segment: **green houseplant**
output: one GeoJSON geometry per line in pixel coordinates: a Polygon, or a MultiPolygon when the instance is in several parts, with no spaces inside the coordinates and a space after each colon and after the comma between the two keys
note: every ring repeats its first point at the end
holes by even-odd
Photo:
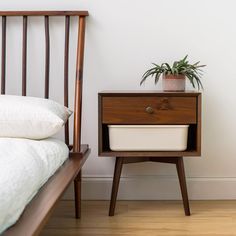
{"type": "Polygon", "coordinates": [[[161,74],[163,77],[163,90],[166,91],[184,91],[185,89],[185,81],[187,77],[194,88],[197,86],[198,90],[203,87],[201,80],[202,72],[201,68],[205,66],[206,65],[200,65],[199,62],[193,63],[195,64],[190,64],[187,59],[188,55],[186,55],[183,59],[174,62],[172,66],[168,63],[163,63],[160,65],[153,63],[151,63],[155,66],[151,68],[144,73],[141,80],[140,85],[142,85],[145,80],[149,77],[154,77],[155,79],[155,84],[159,81],[161,74]]]}

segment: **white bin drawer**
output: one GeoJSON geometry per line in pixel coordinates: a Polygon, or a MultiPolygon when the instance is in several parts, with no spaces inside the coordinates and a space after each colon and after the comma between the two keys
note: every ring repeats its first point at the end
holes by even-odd
{"type": "Polygon", "coordinates": [[[182,151],[186,150],[187,146],[188,129],[189,125],[108,125],[109,131],[109,135],[110,149],[114,151],[182,151]]]}

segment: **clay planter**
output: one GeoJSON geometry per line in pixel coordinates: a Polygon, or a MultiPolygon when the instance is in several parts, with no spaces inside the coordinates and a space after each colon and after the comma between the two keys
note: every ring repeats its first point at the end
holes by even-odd
{"type": "Polygon", "coordinates": [[[164,75],[163,73],[162,86],[164,91],[184,91],[185,89],[185,75],[168,75],[164,75]]]}

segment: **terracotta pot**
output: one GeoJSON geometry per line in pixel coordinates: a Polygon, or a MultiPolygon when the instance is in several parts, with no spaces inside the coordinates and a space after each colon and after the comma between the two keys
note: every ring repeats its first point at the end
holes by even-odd
{"type": "Polygon", "coordinates": [[[185,84],[186,78],[185,80],[185,75],[180,75],[164,75],[163,73],[162,86],[164,91],[184,91],[185,89],[185,84]]]}

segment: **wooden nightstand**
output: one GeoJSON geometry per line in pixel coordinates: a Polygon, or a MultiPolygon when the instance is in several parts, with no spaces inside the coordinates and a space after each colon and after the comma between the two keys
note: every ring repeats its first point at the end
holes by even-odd
{"type": "Polygon", "coordinates": [[[110,216],[114,215],[116,201],[122,167],[123,164],[150,161],[154,162],[171,163],[176,164],[184,206],[185,215],[190,215],[190,211],[189,206],[187,190],[183,160],[183,156],[201,156],[201,93],[189,91],[183,92],[142,91],[103,91],[98,94],[99,104],[99,140],[99,151],[98,149],[99,156],[111,156],[116,158],[111,198],[109,214],[110,216]],[[189,124],[187,143],[187,149],[184,151],[110,151],[108,125],[182,125],[184,124],[189,124]]]}

